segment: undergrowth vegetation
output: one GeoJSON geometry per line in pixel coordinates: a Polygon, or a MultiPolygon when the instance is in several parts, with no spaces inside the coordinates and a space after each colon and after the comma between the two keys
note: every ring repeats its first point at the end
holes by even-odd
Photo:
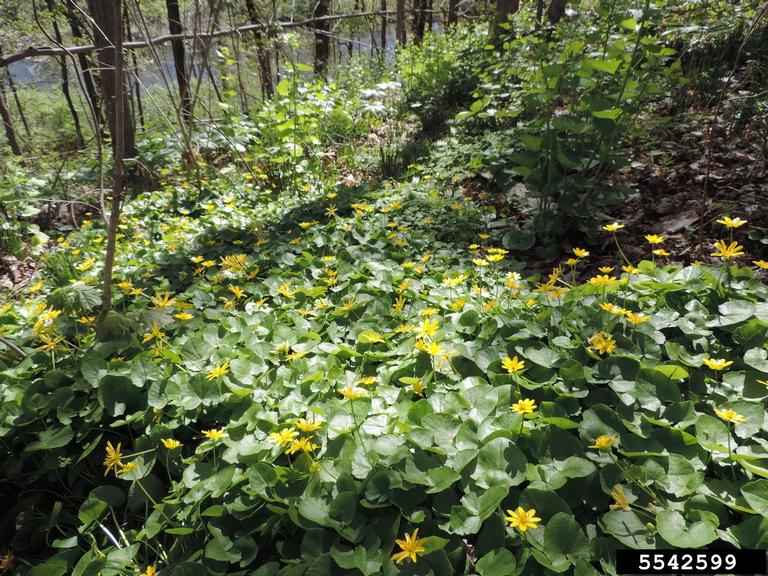
{"type": "Polygon", "coordinates": [[[225,111],[227,122],[194,135],[200,151],[194,168],[167,134],[142,141],[141,167],[155,186],[126,200],[118,232],[112,312],[98,319],[106,228],[94,205],[64,235],[29,222],[23,191],[88,178],[83,170],[35,180],[21,168],[5,174],[10,206],[0,240],[10,246],[21,237],[4,232],[12,224],[37,237],[42,266],[26,285],[4,292],[0,312],[0,572],[31,576],[419,574],[501,576],[567,573],[580,575],[615,574],[616,549],[673,547],[764,548],[768,543],[768,261],[745,247],[751,225],[745,218],[720,213],[706,259],[678,263],[664,233],[651,226],[640,231],[602,216],[629,191],[607,184],[607,176],[632,160],[622,142],[642,131],[642,118],[687,82],[671,43],[663,39],[664,13],[648,1],[635,11],[597,2],[595,26],[577,18],[541,35],[509,33],[491,43],[483,27],[461,27],[401,52],[392,77],[351,72],[334,84],[300,81],[298,67],[278,84],[276,98],[248,117],[225,111]],[[614,246],[597,269],[587,243],[561,252],[565,235],[614,246]],[[528,250],[560,259],[548,275],[528,272],[521,257],[528,250]],[[644,236],[643,258],[628,260],[624,236],[644,236]],[[514,183],[527,191],[517,200],[487,208],[514,183]]]}

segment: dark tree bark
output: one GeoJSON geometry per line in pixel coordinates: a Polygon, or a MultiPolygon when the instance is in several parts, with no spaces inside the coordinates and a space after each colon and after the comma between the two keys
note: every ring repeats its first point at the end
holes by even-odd
{"type": "Polygon", "coordinates": [[[567,0],[552,0],[549,6],[547,13],[550,23],[555,24],[561,19],[565,11],[567,0]]]}
{"type": "MultiPolygon", "coordinates": [[[[136,117],[135,112],[138,111],[139,124],[143,132],[145,129],[145,120],[141,95],[138,64],[135,50],[129,50],[132,62],[132,75],[127,75],[128,86],[131,97],[132,112],[136,117]],[[133,95],[135,91],[135,95],[136,111],[133,107],[134,100],[133,95]],[[131,90],[131,76],[133,79],[133,90],[131,90]]],[[[123,17],[125,25],[125,30],[126,38],[129,42],[133,40],[127,5],[125,5],[123,12],[123,17]]]]}
{"type": "MultiPolygon", "coordinates": [[[[327,33],[329,30],[329,22],[321,22],[315,23],[316,33],[315,31],[314,72],[317,75],[322,75],[327,71],[329,55],[330,55],[330,39],[327,33]]],[[[314,19],[330,15],[330,0],[316,0],[315,8],[313,14],[314,19]]]]}
{"type": "Polygon", "coordinates": [[[412,22],[412,28],[413,42],[416,44],[420,44],[424,36],[426,24],[426,17],[425,10],[427,7],[427,0],[414,0],[414,12],[412,22]]]}
{"type": "MultiPolygon", "coordinates": [[[[271,98],[274,94],[273,74],[269,52],[267,45],[267,36],[263,30],[254,30],[254,34],[261,84],[263,98],[271,98]]],[[[246,6],[251,24],[257,24],[262,23],[257,10],[254,0],[246,0],[246,6]]]]}
{"type": "Polygon", "coordinates": [[[387,10],[387,0],[380,0],[380,10],[383,14],[382,14],[381,21],[380,44],[381,53],[382,57],[386,54],[387,42],[387,15],[383,13],[385,13],[387,10]]]}
{"type": "Polygon", "coordinates": [[[543,17],[544,5],[544,0],[536,0],[535,30],[539,30],[541,27],[543,17]]]}
{"type": "MultiPolygon", "coordinates": [[[[192,118],[192,102],[189,91],[188,75],[186,61],[186,52],[183,40],[174,40],[171,44],[175,71],[179,92],[181,107],[181,115],[185,122],[189,123],[192,118]]],[[[166,0],[169,32],[174,35],[183,33],[183,28],[178,0],[166,0]]]]}
{"type": "Polygon", "coordinates": [[[450,26],[457,22],[457,14],[458,0],[449,0],[448,8],[447,21],[447,25],[450,26]]]}
{"type": "Polygon", "coordinates": [[[122,32],[121,11],[115,12],[115,6],[121,7],[122,0],[88,0],[89,11],[94,21],[94,42],[97,49],[97,59],[100,69],[102,89],[109,129],[112,139],[113,152],[117,152],[116,147],[119,139],[123,144],[124,157],[136,157],[135,128],[130,110],[124,103],[128,98],[128,90],[122,74],[122,56],[115,47],[119,39],[122,47],[122,32]],[[120,77],[116,76],[116,64],[119,59],[120,66],[120,77]]]}
{"type": "Polygon", "coordinates": [[[398,44],[404,46],[407,40],[406,35],[405,5],[405,0],[396,0],[396,38],[398,44]]]}
{"type": "MultiPolygon", "coordinates": [[[[125,98],[126,94],[123,70],[123,32],[121,20],[121,0],[89,0],[92,15],[96,23],[112,43],[110,48],[112,71],[111,79],[113,83],[109,89],[103,74],[102,79],[105,93],[110,92],[113,96],[107,109],[112,119],[113,157],[113,178],[107,241],[103,280],[101,322],[107,317],[112,307],[112,274],[116,252],[116,239],[119,221],[123,187],[125,177],[124,166],[124,159],[126,152],[126,142],[125,137],[128,132],[122,123],[126,120],[125,107],[125,98]]],[[[104,54],[106,50],[99,53],[104,54]]]]}
{"type": "MultiPolygon", "coordinates": [[[[69,79],[69,72],[66,57],[62,57],[58,59],[61,76],[61,88],[74,123],[75,132],[78,146],[81,147],[84,142],[79,116],[75,107],[71,94],[69,79]]],[[[56,16],[55,5],[53,0],[46,0],[46,6],[51,15],[52,23],[54,34],[54,39],[59,46],[64,46],[63,40],[56,16]]]]}
{"type": "Polygon", "coordinates": [[[5,101],[4,94],[0,90],[0,118],[2,121],[4,127],[6,138],[13,154],[17,156],[21,156],[22,152],[17,139],[15,130],[5,101]]]}
{"type": "MultiPolygon", "coordinates": [[[[92,65],[87,54],[81,53],[77,55],[81,71],[86,93],[97,118],[100,123],[102,121],[101,108],[95,79],[91,71],[92,65]]],[[[84,38],[82,29],[76,8],[75,8],[73,0],[65,0],[65,4],[66,8],[65,12],[70,28],[73,37],[77,43],[84,38]]]]}
{"type": "Polygon", "coordinates": [[[519,0],[497,0],[494,23],[494,35],[498,35],[503,30],[502,25],[508,21],[509,15],[516,13],[519,9],[519,0]]]}
{"type": "MultiPolygon", "coordinates": [[[[31,133],[29,125],[18,95],[10,68],[6,67],[5,70],[5,78],[13,98],[26,135],[28,139],[31,139],[31,133]]],[[[0,47],[0,57],[2,57],[2,47],[0,47]]],[[[0,74],[0,87],[2,84],[2,77],[0,74]]]]}

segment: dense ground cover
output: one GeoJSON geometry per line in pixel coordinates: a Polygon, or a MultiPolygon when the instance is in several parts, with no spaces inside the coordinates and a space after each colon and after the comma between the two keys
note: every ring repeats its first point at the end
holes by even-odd
{"type": "MultiPolygon", "coordinates": [[[[768,262],[753,237],[760,212],[717,213],[702,259],[681,263],[668,235],[654,226],[599,218],[605,198],[586,193],[611,186],[592,177],[620,169],[629,150],[618,146],[642,107],[615,96],[642,80],[680,77],[657,61],[636,67],[622,51],[641,42],[648,54],[671,55],[658,40],[643,41],[643,18],[616,12],[608,30],[584,32],[584,43],[606,41],[602,55],[571,48],[560,55],[541,40],[510,40],[504,58],[479,30],[428,41],[403,53],[396,83],[353,75],[331,85],[284,79],[274,100],[247,119],[233,113],[225,127],[200,133],[199,172],[186,165],[170,135],[141,143],[151,189],[127,200],[119,229],[113,312],[97,322],[106,227],[94,211],[69,234],[38,236],[47,254],[32,279],[7,293],[0,310],[0,502],[8,503],[0,521],[0,571],[21,575],[362,574],[614,574],[616,549],[681,547],[762,548],[768,545],[768,284],[768,262]],[[485,202],[514,177],[548,201],[520,214],[521,226],[507,220],[509,203],[485,202]],[[542,66],[524,64],[532,53],[550,55],[571,72],[560,85],[542,66]],[[556,266],[542,275],[525,267],[533,252],[549,256],[559,250],[556,266]],[[579,231],[562,238],[541,228],[553,214],[579,231]],[[557,122],[542,122],[533,111],[543,101],[557,122]],[[591,164],[588,142],[595,142],[602,163],[591,164]],[[421,152],[406,178],[399,170],[421,152]],[[430,137],[444,137],[430,151],[430,137]]],[[[19,168],[14,198],[41,184],[19,168]]]]}

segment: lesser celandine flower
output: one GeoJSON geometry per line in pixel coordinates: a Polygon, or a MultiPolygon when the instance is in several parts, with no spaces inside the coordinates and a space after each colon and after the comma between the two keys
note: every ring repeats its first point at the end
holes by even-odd
{"type": "Polygon", "coordinates": [[[616,342],[610,334],[601,331],[596,333],[591,337],[589,339],[590,344],[589,349],[600,354],[608,354],[612,353],[616,346],[616,342]]]}
{"type": "Polygon", "coordinates": [[[636,313],[631,311],[627,311],[625,316],[626,316],[627,321],[635,325],[642,324],[650,320],[650,316],[642,313],[636,313]]]}
{"type": "Polygon", "coordinates": [[[626,225],[615,222],[602,227],[603,230],[614,233],[615,232],[623,228],[626,225]]]}
{"type": "Polygon", "coordinates": [[[502,361],[502,366],[506,369],[508,373],[512,374],[516,374],[520,373],[525,370],[525,361],[519,359],[516,355],[512,358],[506,356],[502,361]]]}
{"type": "Polygon", "coordinates": [[[339,389],[339,393],[346,399],[354,400],[364,396],[367,394],[365,390],[361,388],[350,386],[352,385],[348,385],[343,388],[339,389]]]}
{"type": "Polygon", "coordinates": [[[746,418],[742,415],[730,408],[726,409],[722,409],[716,408],[715,412],[717,416],[726,421],[735,424],[740,424],[746,421],[746,418]]]}
{"type": "Polygon", "coordinates": [[[660,249],[655,249],[651,252],[656,256],[665,257],[672,255],[666,250],[662,248],[658,248],[660,249]]]}
{"type": "Polygon", "coordinates": [[[165,438],[160,440],[165,448],[171,450],[180,448],[183,444],[181,442],[175,439],[169,438],[165,438]]]}
{"type": "Polygon", "coordinates": [[[268,435],[269,439],[276,444],[281,447],[291,442],[298,436],[298,432],[292,427],[288,427],[290,428],[285,428],[277,432],[273,432],[268,435]]]}
{"type": "Polygon", "coordinates": [[[147,567],[144,572],[139,575],[140,576],[155,576],[157,570],[155,565],[154,564],[147,567]]]}
{"type": "Polygon", "coordinates": [[[730,229],[735,229],[740,227],[746,224],[748,222],[738,217],[732,219],[728,216],[724,216],[724,217],[716,222],[719,223],[730,229]]]}
{"type": "Polygon", "coordinates": [[[295,423],[296,428],[305,433],[310,433],[315,431],[322,427],[322,423],[317,421],[309,421],[304,418],[299,418],[295,423]]]}
{"type": "Polygon", "coordinates": [[[762,269],[768,270],[768,261],[763,260],[759,260],[757,261],[753,261],[753,264],[762,269]]]}
{"type": "Polygon", "coordinates": [[[320,446],[312,442],[309,438],[304,437],[299,439],[292,441],[290,446],[285,450],[286,454],[292,455],[298,452],[312,452],[320,446]]]}
{"type": "Polygon", "coordinates": [[[214,429],[216,428],[208,430],[203,430],[202,433],[206,438],[213,441],[217,441],[221,440],[226,436],[226,432],[220,429],[214,429]]]}
{"type": "Polygon", "coordinates": [[[511,528],[517,528],[522,533],[529,529],[533,529],[537,528],[541,518],[536,517],[536,510],[532,509],[526,510],[521,507],[519,507],[514,511],[510,509],[506,510],[506,514],[505,519],[511,528]]]}
{"type": "Polygon", "coordinates": [[[433,337],[436,333],[439,327],[439,324],[437,320],[432,320],[427,318],[419,325],[419,334],[425,337],[433,337]]]}
{"type": "Polygon", "coordinates": [[[577,247],[572,249],[575,256],[579,258],[585,258],[589,256],[590,252],[585,249],[577,247]]]}
{"type": "Polygon", "coordinates": [[[527,414],[531,414],[535,411],[536,407],[536,402],[532,399],[521,399],[521,400],[511,405],[510,410],[517,413],[522,415],[527,414]]]}
{"type": "Polygon", "coordinates": [[[719,240],[713,245],[718,251],[711,253],[711,256],[720,258],[726,260],[744,255],[743,247],[736,242],[732,242],[728,245],[726,245],[724,240],[719,240]]]}
{"type": "Polygon", "coordinates": [[[638,273],[639,269],[634,266],[630,264],[628,265],[624,266],[623,265],[622,270],[628,274],[633,275],[638,273]]]}
{"type": "Polygon", "coordinates": [[[665,239],[665,237],[660,235],[650,234],[649,235],[645,235],[645,239],[646,239],[648,243],[653,245],[663,243],[665,239]]]}
{"type": "Polygon", "coordinates": [[[616,485],[612,491],[611,495],[614,499],[614,503],[609,506],[609,510],[616,510],[620,509],[625,510],[629,510],[629,502],[624,493],[623,489],[620,485],[616,485]]]}
{"type": "Polygon", "coordinates": [[[622,316],[626,314],[627,310],[621,307],[611,303],[604,302],[599,305],[601,309],[613,315],[622,316]]]}
{"type": "Polygon", "coordinates": [[[414,564],[417,560],[417,555],[426,551],[424,544],[427,539],[418,539],[418,533],[419,529],[417,527],[412,534],[404,533],[405,540],[396,539],[396,544],[400,547],[401,551],[392,555],[392,560],[399,564],[406,559],[410,559],[414,564]]]}
{"type": "Polygon", "coordinates": [[[174,317],[182,321],[187,321],[193,318],[193,315],[189,313],[185,312],[181,312],[181,313],[174,314],[174,317]]]}
{"type": "Polygon", "coordinates": [[[588,447],[600,450],[605,450],[610,449],[618,438],[617,436],[601,435],[596,438],[596,439],[594,444],[588,447]]]}
{"type": "Polygon", "coordinates": [[[126,474],[134,470],[137,466],[136,462],[132,461],[124,464],[122,464],[121,468],[115,473],[118,475],[126,474]]]}
{"type": "Polygon", "coordinates": [[[721,371],[733,364],[733,362],[725,359],[720,359],[706,358],[708,359],[703,359],[703,363],[708,367],[713,370],[717,371],[721,371]]]}
{"type": "Polygon", "coordinates": [[[206,379],[210,381],[220,377],[222,377],[229,373],[230,369],[230,363],[227,361],[218,366],[217,366],[210,370],[206,374],[206,379]]]}
{"type": "Polygon", "coordinates": [[[123,466],[121,450],[121,443],[118,443],[116,447],[113,446],[111,442],[107,442],[106,451],[106,457],[104,461],[105,471],[105,477],[111,469],[115,470],[116,476],[119,468],[123,466]]]}
{"type": "Polygon", "coordinates": [[[605,275],[596,275],[588,280],[589,284],[596,287],[600,287],[609,286],[613,284],[617,281],[616,277],[605,275]]]}

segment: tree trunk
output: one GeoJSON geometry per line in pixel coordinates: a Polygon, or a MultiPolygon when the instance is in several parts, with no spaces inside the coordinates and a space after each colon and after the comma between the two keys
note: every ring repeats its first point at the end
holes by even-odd
{"type": "MultiPolygon", "coordinates": [[[[274,94],[273,76],[271,62],[268,48],[266,44],[266,35],[264,31],[259,29],[255,29],[254,34],[256,50],[261,82],[262,94],[264,99],[271,98],[274,94]]],[[[255,5],[254,0],[246,0],[246,6],[251,24],[256,25],[262,23],[255,5]]]]}
{"type": "Polygon", "coordinates": [[[420,44],[424,36],[426,24],[426,16],[425,12],[426,6],[426,0],[414,0],[414,11],[412,23],[412,28],[413,42],[416,44],[420,44]]]}
{"type": "MultiPolygon", "coordinates": [[[[10,68],[6,67],[5,70],[5,76],[12,95],[14,99],[18,113],[23,125],[25,133],[28,139],[32,137],[29,125],[18,95],[10,68]]],[[[0,45],[0,57],[2,57],[2,48],[0,45]]],[[[0,87],[2,84],[2,78],[0,75],[0,87]]]]}
{"type": "Polygon", "coordinates": [[[544,0],[536,0],[535,30],[539,30],[541,27],[543,16],[544,4],[544,0]]]}
{"type": "Polygon", "coordinates": [[[126,85],[122,73],[122,53],[118,54],[116,47],[118,39],[122,43],[121,12],[115,13],[115,6],[120,6],[123,0],[88,0],[89,11],[94,21],[94,41],[97,48],[97,59],[100,69],[103,96],[112,142],[113,151],[115,154],[118,140],[123,143],[125,157],[136,157],[135,128],[130,111],[124,103],[128,98],[126,85]],[[116,65],[119,59],[121,77],[116,76],[116,65]]]}
{"type": "Polygon", "coordinates": [[[113,83],[109,89],[102,71],[103,88],[113,96],[107,109],[110,111],[113,143],[113,181],[103,281],[102,300],[102,321],[112,308],[112,272],[114,265],[116,249],[116,238],[118,229],[124,174],[125,137],[128,132],[122,124],[127,119],[124,110],[126,92],[123,77],[123,53],[121,13],[121,0],[89,0],[92,16],[112,44],[111,48],[100,53],[104,55],[110,53],[109,62],[112,66],[111,79],[113,83]]]}
{"type": "MultiPolygon", "coordinates": [[[[135,50],[127,50],[130,54],[133,66],[132,70],[132,74],[127,74],[128,88],[131,95],[132,113],[135,115],[136,110],[133,109],[133,91],[131,89],[131,76],[133,76],[133,85],[135,89],[135,102],[138,113],[139,123],[143,132],[145,129],[145,120],[141,95],[138,64],[135,50]]],[[[126,4],[123,13],[123,17],[125,24],[125,30],[126,38],[130,43],[133,39],[127,6],[126,4]]]]}
{"type": "Polygon", "coordinates": [[[494,37],[501,33],[505,29],[501,26],[506,23],[507,23],[509,15],[516,13],[519,9],[519,0],[497,0],[496,7],[494,25],[494,37]]]}
{"type": "MultiPolygon", "coordinates": [[[[81,53],[77,55],[87,96],[90,101],[98,121],[102,122],[101,107],[95,81],[92,72],[92,65],[87,54],[81,53]]],[[[71,32],[76,44],[83,39],[83,33],[73,0],[65,0],[67,8],[65,12],[70,28],[71,32]]]]}
{"type": "MultiPolygon", "coordinates": [[[[314,72],[317,75],[322,75],[327,72],[328,62],[330,51],[330,39],[327,33],[329,30],[329,23],[325,21],[315,23],[315,29],[314,72]]],[[[313,18],[319,18],[330,15],[330,0],[316,0],[315,8],[313,14],[313,18]]]]}
{"type": "MultiPolygon", "coordinates": [[[[171,44],[175,71],[179,92],[181,107],[181,115],[185,122],[189,123],[192,118],[192,104],[189,90],[186,61],[186,53],[183,40],[174,40],[171,44]]],[[[183,28],[178,0],[166,0],[166,4],[168,20],[168,26],[170,34],[177,35],[183,33],[183,28]]]]}
{"type": "Polygon", "coordinates": [[[386,61],[385,57],[386,53],[387,41],[387,16],[385,13],[387,10],[387,0],[380,0],[380,11],[382,12],[381,21],[380,46],[382,58],[382,61],[386,61]]]}
{"type": "Polygon", "coordinates": [[[404,46],[407,40],[406,37],[405,5],[405,0],[396,0],[396,38],[398,44],[404,46]]]}
{"type": "MultiPolygon", "coordinates": [[[[75,133],[78,147],[83,147],[84,141],[79,116],[73,102],[70,89],[68,64],[65,57],[63,56],[58,59],[61,75],[61,88],[74,123],[75,133]]],[[[64,46],[63,40],[56,16],[55,6],[53,0],[46,0],[46,5],[51,15],[54,34],[54,39],[59,46],[64,46]]]]}
{"type": "Polygon", "coordinates": [[[549,6],[547,13],[550,23],[555,24],[561,19],[565,11],[567,0],[552,0],[549,6]]]}
{"type": "Polygon", "coordinates": [[[7,140],[13,154],[17,156],[21,156],[22,152],[17,139],[16,134],[5,100],[4,95],[0,89],[0,118],[3,124],[7,140]]]}
{"type": "Polygon", "coordinates": [[[457,22],[457,14],[458,0],[449,0],[448,8],[447,21],[447,25],[450,26],[457,22]]]}

